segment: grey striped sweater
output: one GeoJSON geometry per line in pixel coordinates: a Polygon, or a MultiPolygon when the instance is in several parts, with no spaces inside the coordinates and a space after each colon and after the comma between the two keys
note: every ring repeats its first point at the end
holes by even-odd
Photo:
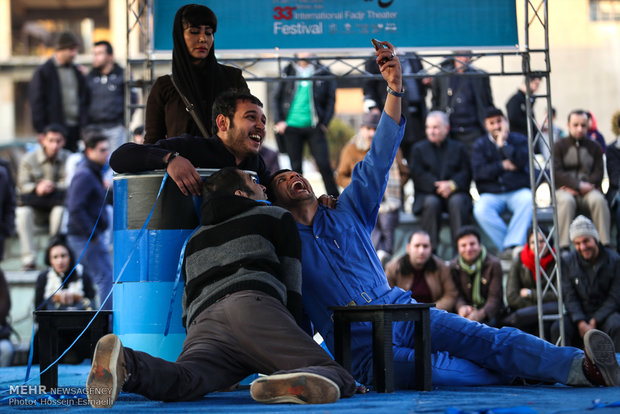
{"type": "Polygon", "coordinates": [[[301,291],[301,246],[296,224],[291,214],[284,209],[235,195],[215,193],[206,199],[202,207],[202,225],[193,235],[187,245],[183,265],[183,273],[185,280],[185,288],[183,296],[183,323],[187,328],[198,315],[209,306],[225,295],[244,290],[258,290],[270,295],[281,301],[289,310],[299,324],[302,318],[301,291]]]}

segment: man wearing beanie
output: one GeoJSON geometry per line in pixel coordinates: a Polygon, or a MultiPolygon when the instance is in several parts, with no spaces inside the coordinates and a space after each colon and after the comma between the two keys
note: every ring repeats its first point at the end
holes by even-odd
{"type": "Polygon", "coordinates": [[[70,32],[62,32],[56,38],[56,50],[53,56],[42,65],[37,68],[29,84],[29,98],[32,114],[32,121],[39,140],[43,139],[43,131],[50,124],[55,123],[64,126],[67,131],[65,147],[74,152],[78,149],[77,144],[80,137],[80,128],[87,124],[88,96],[85,77],[74,62],[80,43],[78,38],[70,32]]]}
{"type": "MultiPolygon", "coordinates": [[[[608,333],[615,345],[615,351],[620,353],[620,256],[612,250],[604,247],[600,241],[598,232],[592,221],[584,216],[580,215],[572,221],[569,230],[569,236],[575,247],[575,251],[563,256],[562,265],[562,291],[564,298],[564,303],[567,313],[564,319],[566,345],[572,345],[581,346],[584,335],[593,328],[608,333]]],[[[555,322],[552,328],[552,343],[556,340],[559,334],[559,323],[555,322]]]]}

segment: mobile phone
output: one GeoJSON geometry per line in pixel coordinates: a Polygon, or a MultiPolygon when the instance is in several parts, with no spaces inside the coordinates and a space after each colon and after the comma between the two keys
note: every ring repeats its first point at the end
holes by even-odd
{"type": "Polygon", "coordinates": [[[372,38],[371,41],[376,50],[380,50],[382,48],[386,48],[388,47],[382,44],[381,44],[379,40],[372,38]]]}
{"type": "MultiPolygon", "coordinates": [[[[372,38],[371,41],[373,45],[377,51],[382,49],[385,48],[387,49],[388,47],[376,39],[372,38]]],[[[392,59],[390,58],[384,58],[378,63],[381,65],[385,64],[388,61],[392,59]]]]}

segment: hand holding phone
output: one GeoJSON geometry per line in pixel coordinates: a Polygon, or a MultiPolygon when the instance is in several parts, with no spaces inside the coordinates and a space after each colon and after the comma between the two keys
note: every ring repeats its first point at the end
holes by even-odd
{"type": "MultiPolygon", "coordinates": [[[[372,38],[371,41],[376,50],[378,51],[382,49],[388,49],[388,45],[382,44],[379,40],[372,38]]],[[[379,63],[379,65],[383,65],[384,64],[388,61],[392,59],[387,57],[382,59],[379,63]]],[[[392,53],[392,57],[394,56],[392,53]]]]}

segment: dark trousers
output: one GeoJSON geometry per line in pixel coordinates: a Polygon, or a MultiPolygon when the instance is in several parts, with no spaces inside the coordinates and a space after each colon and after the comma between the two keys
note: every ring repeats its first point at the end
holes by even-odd
{"type": "Polygon", "coordinates": [[[306,333],[297,325],[288,310],[275,298],[258,291],[240,291],[230,295],[212,305],[199,314],[189,327],[182,351],[176,362],[169,362],[142,352],[125,348],[125,356],[130,377],[124,387],[124,391],[143,395],[152,400],[171,401],[184,401],[197,399],[211,392],[228,388],[254,373],[270,374],[297,372],[307,372],[321,375],[331,380],[339,386],[341,397],[350,397],[355,392],[355,382],[349,373],[339,365],[306,333]]]}
{"type": "Polygon", "coordinates": [[[67,134],[65,142],[64,148],[72,152],[78,152],[78,142],[81,138],[80,133],[80,126],[67,126],[67,134]]]}
{"type": "Polygon", "coordinates": [[[377,250],[383,250],[391,255],[393,253],[394,235],[395,229],[399,223],[399,210],[394,211],[380,212],[378,215],[376,224],[371,234],[371,240],[376,251],[377,250]]]}
{"type": "Polygon", "coordinates": [[[338,188],[335,182],[334,175],[330,162],[329,151],[326,135],[319,126],[315,127],[299,128],[288,126],[284,133],[286,143],[286,147],[290,160],[292,170],[302,174],[302,164],[304,143],[307,141],[309,145],[312,157],[314,158],[325,185],[326,191],[329,195],[339,196],[338,188]]]}
{"type": "Polygon", "coordinates": [[[435,250],[439,247],[439,232],[441,224],[441,216],[443,211],[448,212],[449,216],[450,228],[452,240],[452,247],[456,253],[456,236],[461,226],[469,224],[471,215],[472,203],[469,193],[456,192],[452,194],[447,200],[437,195],[431,194],[424,194],[424,199],[423,208],[421,214],[421,226],[423,230],[429,233],[432,245],[435,250]]]}

